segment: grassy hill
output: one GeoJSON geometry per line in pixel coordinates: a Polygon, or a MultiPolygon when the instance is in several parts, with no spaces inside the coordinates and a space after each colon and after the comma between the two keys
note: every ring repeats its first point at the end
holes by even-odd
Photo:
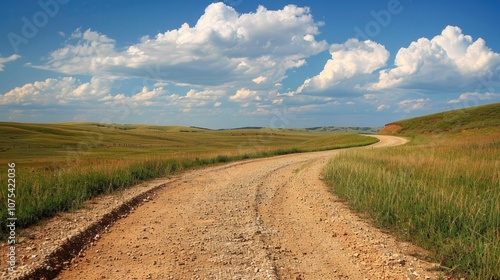
{"type": "Polygon", "coordinates": [[[385,229],[389,229],[402,239],[408,240],[426,248],[434,254],[434,261],[440,263],[443,274],[451,275],[455,278],[478,279],[500,279],[500,103],[434,114],[395,122],[387,125],[381,133],[411,137],[411,141],[407,145],[386,149],[374,149],[361,152],[345,153],[333,160],[325,171],[326,180],[336,194],[342,198],[354,209],[370,216],[377,225],[385,229]]]}
{"type": "Polygon", "coordinates": [[[500,102],[492,104],[455,110],[428,115],[395,122],[386,125],[380,134],[398,134],[407,135],[430,134],[437,134],[445,132],[450,133],[457,133],[469,130],[488,129],[496,128],[500,127],[500,102]]]}

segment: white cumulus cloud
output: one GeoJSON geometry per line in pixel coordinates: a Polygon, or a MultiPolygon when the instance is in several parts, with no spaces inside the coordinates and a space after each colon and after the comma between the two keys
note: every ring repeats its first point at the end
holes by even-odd
{"type": "Polygon", "coordinates": [[[257,94],[258,94],[258,92],[244,88],[237,90],[235,94],[229,97],[229,99],[234,101],[248,99],[252,99],[259,98],[257,94]]]}
{"type": "Polygon", "coordinates": [[[252,80],[254,83],[259,84],[260,84],[266,81],[267,79],[267,78],[263,76],[260,76],[252,80]]]}
{"type": "Polygon", "coordinates": [[[384,46],[369,40],[363,41],[356,39],[349,39],[343,44],[331,44],[330,51],[332,58],[328,60],[323,69],[317,76],[305,80],[302,86],[297,89],[297,93],[304,91],[324,91],[333,88],[342,81],[353,77],[360,74],[370,74],[385,65],[389,57],[389,53],[384,46]]]}
{"type": "Polygon", "coordinates": [[[380,71],[379,81],[371,85],[369,89],[378,90],[393,88],[404,88],[427,89],[437,88],[444,89],[454,89],[477,85],[478,79],[492,76],[500,70],[500,55],[487,47],[484,40],[480,38],[475,41],[468,35],[464,35],[459,27],[447,26],[440,35],[436,36],[430,40],[426,38],[421,38],[411,43],[409,47],[400,49],[396,55],[394,68],[380,71]]]}
{"type": "Polygon", "coordinates": [[[132,96],[131,99],[133,101],[140,101],[145,102],[160,96],[166,93],[166,89],[165,91],[162,87],[155,88],[151,90],[149,90],[145,85],[142,90],[138,93],[132,96]]]}

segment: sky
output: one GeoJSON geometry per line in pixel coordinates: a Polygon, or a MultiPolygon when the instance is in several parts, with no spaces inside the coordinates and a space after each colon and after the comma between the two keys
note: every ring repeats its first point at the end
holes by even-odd
{"type": "Polygon", "coordinates": [[[416,116],[496,102],[500,102],[500,18],[500,2],[496,0],[463,1],[391,0],[315,1],[269,1],[231,0],[216,2],[200,0],[173,1],[87,0],[5,0],[0,11],[0,121],[19,122],[89,122],[200,126],[214,129],[250,126],[289,128],[325,126],[382,126],[387,123],[416,116]]]}

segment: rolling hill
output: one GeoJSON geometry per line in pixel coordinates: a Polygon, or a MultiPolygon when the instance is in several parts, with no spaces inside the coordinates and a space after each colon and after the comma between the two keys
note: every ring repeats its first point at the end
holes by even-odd
{"type": "Polygon", "coordinates": [[[422,134],[437,134],[445,132],[448,133],[457,133],[474,130],[494,130],[500,128],[500,103],[496,103],[486,105],[455,110],[438,113],[414,118],[399,121],[387,124],[379,133],[384,134],[415,135],[422,134]]]}

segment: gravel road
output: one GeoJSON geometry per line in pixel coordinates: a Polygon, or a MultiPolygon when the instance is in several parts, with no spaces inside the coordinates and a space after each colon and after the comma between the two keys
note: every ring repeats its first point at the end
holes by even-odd
{"type": "MultiPolygon", "coordinates": [[[[289,155],[270,158],[251,160],[186,172],[156,190],[147,201],[101,233],[86,251],[82,252],[63,267],[56,279],[437,279],[436,274],[428,270],[434,265],[414,257],[426,255],[425,251],[410,244],[397,241],[391,236],[375,228],[352,212],[330,192],[321,179],[321,172],[331,158],[347,150],[329,151],[289,155]]],[[[374,145],[358,149],[367,149],[405,144],[405,139],[388,136],[377,136],[381,141],[374,145]]]]}

